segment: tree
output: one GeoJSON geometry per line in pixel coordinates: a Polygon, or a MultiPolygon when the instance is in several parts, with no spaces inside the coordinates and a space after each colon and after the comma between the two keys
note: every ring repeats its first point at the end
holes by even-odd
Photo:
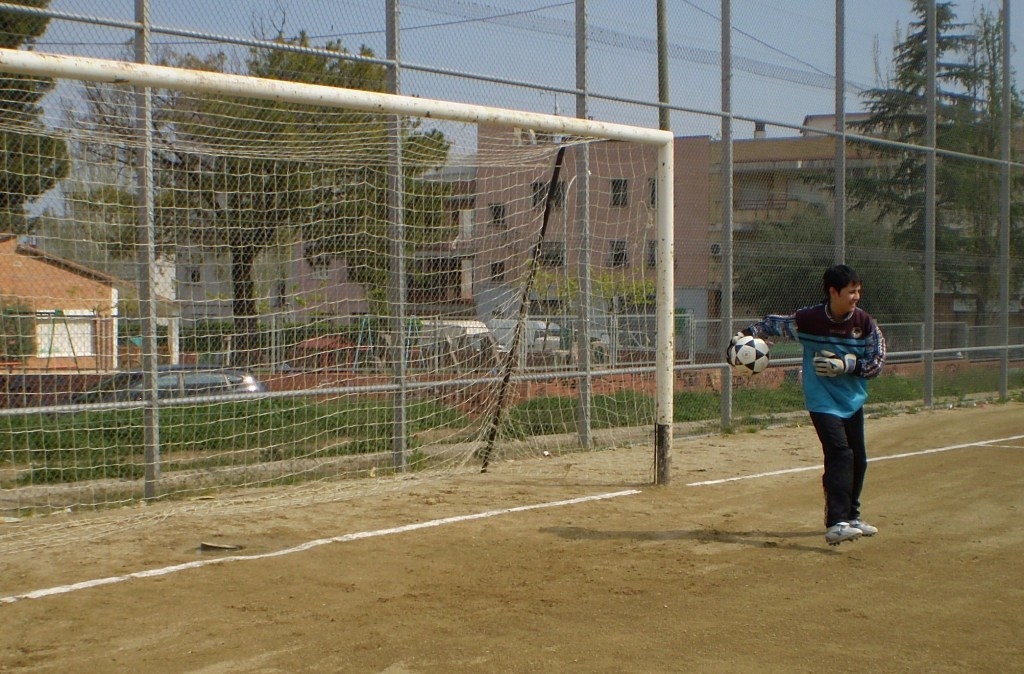
{"type": "MultiPolygon", "coordinates": [[[[748,236],[735,242],[735,266],[737,277],[734,286],[734,300],[739,310],[753,316],[788,312],[822,301],[821,277],[824,269],[833,264],[832,218],[820,207],[810,207],[795,215],[789,222],[759,222],[748,236]]],[[[888,244],[888,227],[867,214],[852,214],[847,223],[848,243],[846,261],[865,278],[865,290],[871,314],[881,322],[898,322],[907,320],[907,307],[920,306],[923,292],[920,274],[911,272],[919,261],[905,252],[893,250],[888,244]]]]}
{"type": "MultiPolygon", "coordinates": [[[[936,4],[936,136],[938,148],[991,159],[999,156],[1003,81],[1012,74],[1002,72],[1002,18],[982,9],[972,23],[958,22],[950,1],[936,4]]],[[[997,167],[963,159],[940,158],[936,172],[936,221],[937,275],[949,287],[974,293],[978,300],[978,324],[987,322],[986,312],[994,310],[999,280],[990,272],[998,250],[999,176],[997,167]]],[[[909,144],[926,145],[926,87],[927,59],[926,0],[913,0],[913,12],[919,17],[894,49],[894,76],[886,85],[864,92],[869,116],[859,125],[862,132],[909,144]]],[[[849,196],[856,207],[875,209],[879,220],[892,223],[894,244],[909,251],[924,248],[925,153],[887,146],[874,149],[884,158],[878,169],[848,181],[849,196]]],[[[1012,207],[1016,247],[1020,250],[1020,205],[1012,207]]],[[[1013,118],[1020,119],[1021,99],[1014,88],[1012,95],[1013,118]]],[[[1018,177],[1011,188],[1018,196],[1024,184],[1018,177]]]]}
{"type": "MultiPolygon", "coordinates": [[[[41,103],[43,97],[53,89],[56,83],[50,78],[44,78],[3,75],[0,79],[0,116],[4,123],[0,135],[0,145],[3,151],[0,160],[0,231],[27,233],[31,228],[25,209],[55,186],[69,171],[66,145],[63,140],[44,133],[42,119],[44,113],[41,103]]],[[[0,10],[0,47],[11,49],[23,47],[31,48],[35,40],[45,32],[50,19],[46,17],[0,10]]],[[[38,8],[46,8],[50,0],[12,0],[12,4],[38,8]]]]}
{"type": "MultiPolygon", "coordinates": [[[[234,353],[243,366],[258,361],[258,310],[255,273],[257,258],[270,247],[304,242],[304,254],[313,264],[345,256],[352,279],[374,290],[387,283],[388,225],[386,193],[388,158],[388,116],[283,102],[162,91],[154,92],[154,156],[155,214],[159,243],[168,247],[187,243],[226,251],[230,257],[234,330],[234,353]]],[[[253,48],[243,67],[246,74],[259,77],[379,91],[384,88],[386,70],[368,60],[349,60],[341,43],[333,42],[315,51],[303,32],[297,38],[276,37],[277,47],[253,48]]],[[[410,244],[441,238],[444,189],[420,179],[425,170],[446,163],[448,143],[439,131],[422,131],[408,121],[401,128],[406,187],[406,218],[410,244]]],[[[131,125],[117,101],[118,92],[105,85],[91,85],[88,122],[130,137],[131,125]]],[[[188,54],[166,58],[165,64],[210,71],[226,71],[226,59],[221,53],[202,57],[188,54]]],[[[116,146],[107,160],[114,163],[132,161],[130,156],[118,157],[116,146]]],[[[360,56],[373,57],[365,47],[360,56]]]]}
{"type": "Polygon", "coordinates": [[[18,298],[0,297],[0,360],[5,362],[18,361],[35,354],[36,315],[34,310],[18,298]]]}

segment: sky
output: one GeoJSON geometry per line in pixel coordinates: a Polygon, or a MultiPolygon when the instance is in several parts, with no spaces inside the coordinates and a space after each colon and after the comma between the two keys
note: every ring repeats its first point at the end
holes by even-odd
{"type": "MultiPolygon", "coordinates": [[[[403,94],[560,114],[575,114],[574,2],[549,0],[399,0],[403,94]],[[486,82],[471,81],[444,73],[466,72],[488,78],[486,82]],[[544,91],[523,87],[523,82],[549,89],[544,91]]],[[[752,118],[771,122],[768,135],[792,135],[807,114],[828,114],[834,110],[835,4],[827,0],[732,0],[732,110],[737,119],[734,134],[737,139],[753,133],[752,118]]],[[[350,51],[366,45],[382,56],[386,48],[384,30],[385,0],[148,0],[152,23],[189,34],[213,34],[249,39],[261,35],[308,33],[316,45],[339,39],[350,51]]],[[[648,126],[658,125],[655,109],[622,101],[657,100],[655,1],[588,0],[590,115],[596,119],[648,126]]],[[[719,52],[722,0],[668,0],[669,103],[688,112],[672,112],[673,131],[680,135],[716,135],[722,126],[719,115],[711,114],[721,109],[719,52]]],[[[889,71],[895,35],[912,19],[909,0],[845,0],[847,114],[863,107],[858,91],[874,86],[889,71]]],[[[130,32],[81,22],[55,21],[38,46],[38,50],[122,59],[130,32]]],[[[50,9],[71,15],[131,22],[136,0],[51,0],[50,9]]],[[[190,35],[154,36],[154,50],[201,51],[211,45],[190,35]]],[[[968,20],[979,10],[999,11],[1003,0],[957,0],[958,18],[968,20]]],[[[1012,42],[1024,45],[1024,7],[1011,12],[1012,42]]],[[[1024,74],[1024,54],[1017,49],[1012,57],[1016,71],[1024,74]]]]}

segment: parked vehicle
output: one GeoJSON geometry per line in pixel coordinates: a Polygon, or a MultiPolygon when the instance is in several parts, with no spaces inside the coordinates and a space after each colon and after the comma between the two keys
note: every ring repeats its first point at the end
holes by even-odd
{"type": "MultiPolygon", "coordinates": [[[[250,373],[242,370],[185,365],[172,365],[158,367],[156,383],[159,398],[166,399],[238,393],[258,393],[267,391],[266,385],[250,373]]],[[[74,397],[72,403],[77,404],[108,402],[139,401],[144,398],[144,373],[139,370],[117,372],[104,379],[94,387],[74,397]]]]}
{"type": "MultiPolygon", "coordinates": [[[[556,323],[534,319],[525,321],[521,338],[522,348],[528,353],[536,353],[551,352],[560,348],[562,338],[560,326],[556,323]]],[[[507,319],[491,318],[486,321],[487,326],[494,336],[500,350],[506,351],[510,348],[517,322],[515,319],[507,319]]]]}
{"type": "Polygon", "coordinates": [[[423,319],[413,342],[419,362],[422,366],[435,369],[448,366],[463,368],[491,367],[494,363],[494,359],[496,351],[493,337],[486,324],[481,321],[464,319],[423,319]]]}

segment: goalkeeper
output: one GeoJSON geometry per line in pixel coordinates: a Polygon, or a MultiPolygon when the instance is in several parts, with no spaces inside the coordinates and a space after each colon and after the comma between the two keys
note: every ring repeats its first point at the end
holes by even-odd
{"type": "Polygon", "coordinates": [[[819,304],[803,308],[788,316],[770,315],[733,336],[733,342],[743,335],[783,337],[799,341],[803,347],[803,387],[805,403],[823,450],[826,542],[831,545],[877,533],[877,529],[860,518],[860,498],[867,466],[863,406],[867,396],[867,381],[881,373],[886,353],[885,340],[877,324],[871,316],[857,306],[861,295],[861,280],[857,273],[847,265],[835,265],[825,271],[823,277],[824,300],[819,304]]]}

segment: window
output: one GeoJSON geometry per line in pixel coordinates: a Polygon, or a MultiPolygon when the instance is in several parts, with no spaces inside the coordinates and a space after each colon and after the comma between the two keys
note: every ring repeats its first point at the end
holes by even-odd
{"type": "Polygon", "coordinates": [[[96,355],[94,347],[94,317],[91,311],[70,311],[52,310],[37,312],[36,317],[36,356],[41,358],[64,357],[79,357],[96,355]]]}
{"type": "Polygon", "coordinates": [[[459,232],[458,236],[468,240],[474,236],[475,216],[474,210],[467,208],[460,210],[458,215],[459,221],[459,232]]]}
{"type": "Polygon", "coordinates": [[[565,264],[565,244],[561,241],[545,241],[540,243],[540,249],[538,259],[540,266],[545,267],[563,267],[565,264]]]}
{"type": "Polygon", "coordinates": [[[201,276],[201,268],[197,266],[192,266],[187,268],[187,277],[190,283],[200,283],[202,279],[201,276]]]}
{"type": "Polygon", "coordinates": [[[761,210],[786,207],[784,203],[774,203],[773,194],[773,181],[771,176],[764,175],[760,176],[751,176],[735,181],[733,202],[735,210],[761,210]]]}
{"type": "Polygon", "coordinates": [[[614,267],[625,267],[629,265],[627,242],[624,240],[614,240],[610,242],[609,262],[609,266],[614,267]]]}
{"type": "MultiPolygon", "coordinates": [[[[173,395],[180,393],[180,381],[177,373],[160,373],[156,379],[157,397],[168,397],[168,394],[173,395]]],[[[141,392],[145,391],[144,383],[140,383],[134,390],[141,392]]]]}
{"type": "MultiPolygon", "coordinates": [[[[134,373],[128,377],[118,379],[116,384],[112,384],[106,388],[112,395],[107,398],[113,400],[143,400],[146,391],[143,373],[134,373]]],[[[156,380],[157,396],[160,398],[179,397],[180,391],[180,383],[178,373],[158,373],[156,380]]],[[[103,397],[97,396],[94,401],[101,401],[103,397]]]]}
{"type": "Polygon", "coordinates": [[[505,262],[503,261],[495,262],[490,264],[490,279],[495,282],[502,282],[505,278],[505,262]]]}
{"type": "Polygon", "coordinates": [[[230,391],[230,384],[228,374],[221,372],[212,372],[205,372],[183,373],[182,378],[182,385],[186,395],[207,395],[220,393],[230,391]]]}
{"type": "Polygon", "coordinates": [[[648,179],[648,206],[652,208],[657,208],[657,179],[652,177],[648,179]]]}
{"type": "Polygon", "coordinates": [[[553,205],[558,208],[564,208],[565,204],[567,191],[565,180],[560,180],[555,184],[554,201],[553,205]]]}
{"type": "Polygon", "coordinates": [[[546,197],[547,189],[547,183],[540,181],[536,181],[531,184],[532,194],[532,207],[537,208],[543,206],[546,197]]]}
{"type": "Polygon", "coordinates": [[[279,280],[274,283],[273,295],[270,299],[272,308],[284,308],[287,304],[287,282],[283,280],[279,280]]]}
{"type": "Polygon", "coordinates": [[[331,261],[330,256],[321,254],[310,257],[309,262],[312,272],[313,278],[324,281],[329,280],[329,276],[331,261]]]}
{"type": "Polygon", "coordinates": [[[506,204],[500,203],[492,203],[489,206],[491,224],[496,226],[507,227],[507,208],[506,204]]]}
{"type": "MultiPolygon", "coordinates": [[[[546,202],[550,183],[543,181],[536,181],[532,183],[532,205],[536,208],[540,208],[544,206],[546,202]]],[[[559,180],[555,185],[553,197],[553,206],[559,208],[564,208],[567,190],[565,180],[559,180]]]]}
{"type": "Polygon", "coordinates": [[[616,207],[627,207],[629,203],[628,193],[629,185],[628,179],[611,179],[611,206],[616,207]]]}
{"type": "Polygon", "coordinates": [[[657,264],[657,240],[648,240],[646,251],[646,264],[648,268],[656,268],[657,264]]]}

